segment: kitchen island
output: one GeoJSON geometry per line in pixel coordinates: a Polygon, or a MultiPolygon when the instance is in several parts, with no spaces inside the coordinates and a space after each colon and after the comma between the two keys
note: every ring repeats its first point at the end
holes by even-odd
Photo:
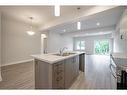
{"type": "MultiPolygon", "coordinates": [[[[83,52],[70,52],[68,53],[64,53],[62,56],[57,53],[44,54],[32,55],[33,58],[34,56],[35,68],[35,89],[68,89],[73,83],[79,74],[79,63],[81,63],[80,57],[82,56],[80,55],[84,56],[81,58],[86,59],[84,57],[85,57],[85,53],[83,52]]],[[[83,63],[85,62],[83,61],[82,61],[83,63]]]]}

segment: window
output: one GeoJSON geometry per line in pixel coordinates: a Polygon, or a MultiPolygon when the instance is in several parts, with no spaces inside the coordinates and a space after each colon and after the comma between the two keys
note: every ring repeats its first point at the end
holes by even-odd
{"type": "Polygon", "coordinates": [[[103,40],[99,41],[98,40],[94,41],[94,48],[95,54],[105,54],[103,55],[108,54],[109,54],[109,41],[107,40],[103,40]]]}
{"type": "Polygon", "coordinates": [[[76,41],[75,46],[75,50],[85,50],[85,41],[76,41]]]}

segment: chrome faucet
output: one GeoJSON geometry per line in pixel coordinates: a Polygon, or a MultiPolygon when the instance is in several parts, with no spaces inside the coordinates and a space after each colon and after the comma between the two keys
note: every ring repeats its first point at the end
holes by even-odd
{"type": "Polygon", "coordinates": [[[69,49],[67,47],[63,47],[65,48],[61,48],[59,51],[61,57],[62,56],[65,49],[69,49]]]}

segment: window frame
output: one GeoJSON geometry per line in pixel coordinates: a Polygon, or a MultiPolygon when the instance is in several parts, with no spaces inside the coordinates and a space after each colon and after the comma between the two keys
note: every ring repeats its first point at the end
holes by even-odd
{"type": "Polygon", "coordinates": [[[95,50],[96,46],[96,42],[107,41],[108,41],[109,49],[108,53],[106,55],[110,54],[110,48],[111,48],[110,44],[110,40],[108,39],[102,39],[100,40],[101,39],[95,40],[94,41],[94,54],[101,55],[103,54],[97,54],[95,50]]]}
{"type": "Polygon", "coordinates": [[[75,45],[74,50],[79,51],[84,51],[85,49],[85,41],[83,40],[76,40],[74,43],[75,45]],[[77,49],[77,43],[80,42],[80,45],[82,41],[84,42],[84,49],[81,49],[81,46],[79,47],[80,49],[77,49]]]}

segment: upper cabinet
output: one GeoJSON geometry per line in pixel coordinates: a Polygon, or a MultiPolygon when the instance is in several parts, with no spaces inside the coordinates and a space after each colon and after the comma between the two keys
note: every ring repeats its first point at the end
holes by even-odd
{"type": "Polygon", "coordinates": [[[120,28],[120,33],[121,39],[127,39],[127,10],[125,10],[122,17],[120,21],[120,27],[119,30],[120,28]]]}

